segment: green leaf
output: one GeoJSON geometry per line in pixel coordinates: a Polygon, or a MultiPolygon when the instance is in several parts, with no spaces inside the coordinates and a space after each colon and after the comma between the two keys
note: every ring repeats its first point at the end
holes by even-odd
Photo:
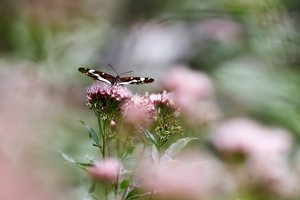
{"type": "Polygon", "coordinates": [[[122,155],[121,158],[121,160],[125,160],[129,157],[128,156],[132,154],[135,148],[135,147],[130,145],[122,155]]]}
{"type": "Polygon", "coordinates": [[[84,167],[90,167],[95,166],[91,163],[86,163],[76,162],[76,164],[77,164],[84,167]]]}
{"type": "Polygon", "coordinates": [[[59,151],[59,152],[64,159],[69,163],[74,164],[78,167],[86,171],[86,167],[90,167],[94,165],[91,163],[81,163],[76,161],[68,155],[66,154],[61,151],[59,151]]]}
{"type": "Polygon", "coordinates": [[[95,146],[99,146],[98,147],[100,146],[100,142],[99,138],[97,134],[93,129],[94,128],[92,128],[86,124],[82,121],[80,119],[80,121],[88,131],[89,135],[89,136],[95,143],[94,147],[95,146]]]}
{"type": "Polygon", "coordinates": [[[93,146],[101,148],[101,146],[97,145],[98,144],[93,143],[93,146]]]}
{"type": "Polygon", "coordinates": [[[130,194],[130,192],[126,198],[126,200],[142,199],[146,199],[144,198],[147,197],[151,196],[152,192],[146,192],[148,193],[134,194],[130,194]]]}
{"type": "Polygon", "coordinates": [[[165,156],[168,157],[173,157],[181,151],[182,151],[183,148],[191,141],[195,140],[199,140],[199,138],[195,138],[187,137],[186,138],[182,138],[177,140],[175,143],[171,144],[165,152],[164,158],[165,156]]]}
{"type": "Polygon", "coordinates": [[[141,198],[149,195],[151,193],[146,194],[148,193],[145,193],[143,194],[141,189],[139,188],[133,188],[132,190],[127,193],[129,194],[127,194],[125,199],[128,200],[132,200],[141,198]]]}
{"type": "Polygon", "coordinates": [[[146,129],[144,129],[145,134],[148,139],[157,147],[158,147],[158,143],[156,137],[150,132],[146,129]]]}
{"type": "Polygon", "coordinates": [[[96,187],[96,183],[97,182],[93,181],[91,186],[89,187],[88,192],[90,194],[91,194],[95,191],[96,187]]]}
{"type": "Polygon", "coordinates": [[[64,159],[69,163],[76,163],[76,161],[72,158],[66,154],[61,151],[59,151],[59,152],[64,159]]]}
{"type": "Polygon", "coordinates": [[[159,162],[159,158],[160,156],[158,151],[155,145],[152,145],[151,153],[151,157],[154,162],[157,163],[159,162]]]}
{"type": "Polygon", "coordinates": [[[121,189],[125,190],[129,185],[129,180],[123,180],[120,185],[120,189],[121,189]]]}

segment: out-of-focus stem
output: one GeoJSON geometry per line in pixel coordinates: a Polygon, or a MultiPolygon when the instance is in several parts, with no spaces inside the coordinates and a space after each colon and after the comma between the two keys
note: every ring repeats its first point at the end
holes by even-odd
{"type": "MultiPolygon", "coordinates": [[[[133,170],[133,171],[128,180],[129,183],[131,182],[137,169],[140,162],[143,157],[146,147],[145,143],[143,140],[144,145],[143,143],[143,148],[140,154],[137,159],[137,161],[133,170]]],[[[130,184],[128,184],[128,185],[123,194],[121,200],[125,200],[126,198],[127,193],[128,193],[130,188],[130,184]]]]}
{"type": "MultiPolygon", "coordinates": [[[[115,191],[115,200],[118,200],[118,195],[119,181],[119,171],[118,173],[117,180],[114,186],[115,186],[114,190],[115,189],[114,193],[115,191]]],[[[119,168],[119,170],[120,170],[120,169],[119,168]]]]}
{"type": "Polygon", "coordinates": [[[103,160],[105,157],[105,134],[103,130],[103,123],[101,117],[100,118],[99,114],[96,114],[98,120],[99,134],[99,138],[101,138],[102,142],[102,147],[100,149],[102,156],[103,160]]]}

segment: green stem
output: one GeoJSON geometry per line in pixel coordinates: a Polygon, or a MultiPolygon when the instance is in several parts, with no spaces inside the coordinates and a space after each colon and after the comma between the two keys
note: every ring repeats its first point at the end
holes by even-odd
{"type": "Polygon", "coordinates": [[[103,160],[105,157],[105,135],[103,129],[103,122],[99,114],[96,114],[98,120],[99,134],[99,139],[100,137],[102,141],[102,145],[100,149],[102,156],[103,160]]]}
{"type": "Polygon", "coordinates": [[[115,200],[118,200],[118,195],[119,181],[119,174],[118,172],[117,180],[114,186],[115,186],[114,190],[115,188],[115,200]]]}
{"type": "Polygon", "coordinates": [[[105,200],[108,200],[108,190],[106,185],[105,188],[105,200]]]}
{"type": "MultiPolygon", "coordinates": [[[[143,140],[144,146],[143,144],[143,148],[140,154],[137,159],[137,161],[134,167],[133,171],[128,180],[129,183],[131,182],[134,176],[140,162],[143,157],[144,151],[145,153],[146,146],[144,141],[143,140]]],[[[121,200],[125,200],[130,188],[130,184],[128,184],[128,185],[125,190],[122,196],[121,200]]]]}
{"type": "Polygon", "coordinates": [[[109,137],[109,130],[110,122],[110,118],[106,118],[108,119],[104,119],[103,122],[103,144],[104,148],[103,151],[104,157],[102,158],[105,158],[109,152],[109,145],[108,141],[109,137]]]}
{"type": "Polygon", "coordinates": [[[106,136],[105,125],[105,123],[103,128],[102,126],[103,130],[102,129],[103,133],[102,131],[103,140],[103,159],[105,159],[106,155],[106,136]]]}

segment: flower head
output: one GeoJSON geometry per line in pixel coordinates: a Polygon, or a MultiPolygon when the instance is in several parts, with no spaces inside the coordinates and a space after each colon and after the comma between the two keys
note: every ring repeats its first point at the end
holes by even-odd
{"type": "Polygon", "coordinates": [[[151,101],[152,101],[154,105],[159,107],[162,106],[166,106],[170,108],[176,109],[175,99],[174,98],[174,94],[170,93],[168,93],[165,89],[162,93],[156,94],[150,94],[149,97],[151,101]]]}
{"type": "Polygon", "coordinates": [[[152,101],[155,106],[157,110],[157,119],[153,125],[153,130],[158,136],[161,142],[161,144],[165,144],[169,139],[171,136],[176,135],[181,135],[183,134],[183,130],[179,122],[178,118],[179,114],[179,110],[175,104],[174,95],[173,93],[169,93],[165,91],[161,92],[163,93],[155,94],[150,94],[148,98],[152,101]]]}
{"type": "Polygon", "coordinates": [[[263,157],[272,155],[283,156],[285,157],[289,152],[291,148],[291,139],[288,133],[280,129],[264,127],[257,123],[248,119],[242,118],[234,119],[224,123],[216,129],[212,140],[217,149],[228,152],[241,152],[252,158],[256,158],[263,157]]]}
{"type": "Polygon", "coordinates": [[[121,86],[117,86],[109,85],[102,83],[96,83],[87,89],[87,97],[88,105],[89,107],[97,112],[102,113],[108,113],[114,111],[119,108],[120,104],[121,103],[128,99],[132,96],[131,92],[126,88],[121,86]]]}
{"type": "Polygon", "coordinates": [[[213,85],[211,80],[208,76],[203,73],[198,72],[190,70],[184,67],[176,67],[172,69],[166,74],[169,78],[163,78],[162,83],[166,89],[171,90],[175,94],[177,102],[175,103],[179,103],[182,105],[186,105],[202,99],[210,97],[213,95],[214,91],[213,85]]]}
{"type": "Polygon", "coordinates": [[[123,104],[121,110],[122,110],[122,114],[125,122],[129,124],[136,125],[146,126],[152,121],[156,118],[156,111],[155,107],[153,103],[148,97],[149,96],[144,96],[134,95],[123,104]]]}
{"type": "Polygon", "coordinates": [[[120,162],[118,160],[111,158],[105,160],[96,162],[94,166],[93,167],[89,169],[89,173],[95,178],[100,180],[109,181],[114,184],[117,182],[119,175],[119,173],[121,166],[120,162]]]}
{"type": "MultiPolygon", "coordinates": [[[[215,131],[212,138],[212,142],[217,149],[227,154],[241,153],[246,157],[244,164],[246,173],[242,173],[251,175],[251,180],[256,181],[256,183],[263,184],[268,188],[286,197],[292,195],[296,190],[299,179],[296,181],[295,174],[291,169],[288,159],[291,152],[292,145],[292,141],[289,133],[282,129],[265,127],[251,120],[244,118],[238,118],[222,123],[215,131]]],[[[245,180],[250,180],[247,176],[245,180]]]]}
{"type": "Polygon", "coordinates": [[[122,101],[131,97],[132,94],[131,93],[127,88],[121,86],[117,86],[109,85],[102,83],[96,83],[87,89],[87,99],[90,103],[94,100],[100,98],[110,98],[115,100],[116,101],[122,101]]]}
{"type": "Polygon", "coordinates": [[[206,74],[188,69],[187,67],[175,67],[166,73],[165,77],[162,78],[162,83],[165,88],[173,93],[174,98],[176,104],[180,110],[182,115],[186,118],[187,122],[191,124],[197,125],[208,122],[213,121],[219,116],[219,111],[214,101],[214,89],[213,84],[210,78],[206,74]]]}

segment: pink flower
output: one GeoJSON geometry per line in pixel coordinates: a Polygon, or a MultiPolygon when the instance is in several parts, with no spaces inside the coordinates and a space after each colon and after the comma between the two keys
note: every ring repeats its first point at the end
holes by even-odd
{"type": "Polygon", "coordinates": [[[165,88],[173,93],[176,104],[179,108],[186,120],[192,124],[196,124],[198,125],[204,122],[212,121],[216,119],[219,115],[219,111],[214,101],[214,88],[212,82],[208,76],[203,73],[191,70],[186,67],[175,67],[167,72],[162,79],[162,83],[165,88]]]}
{"type": "Polygon", "coordinates": [[[182,105],[186,105],[194,102],[204,98],[208,98],[212,96],[214,92],[214,90],[212,82],[208,76],[202,73],[195,71],[193,71],[183,66],[179,66],[172,69],[166,73],[162,80],[162,83],[165,88],[175,93],[178,102],[182,105]]]}
{"type": "Polygon", "coordinates": [[[87,104],[91,110],[98,114],[105,116],[106,119],[108,117],[113,119],[120,109],[121,104],[128,99],[130,99],[132,95],[130,91],[126,88],[121,86],[108,85],[103,83],[96,83],[87,89],[87,104]]]}
{"type": "Polygon", "coordinates": [[[289,133],[281,129],[263,127],[255,122],[247,119],[239,118],[228,121],[222,124],[216,129],[212,139],[213,142],[216,147],[217,148],[222,151],[233,152],[241,152],[245,153],[248,157],[263,157],[273,155],[286,156],[289,152],[291,148],[291,139],[289,133]]]}
{"type": "Polygon", "coordinates": [[[226,153],[242,152],[246,157],[245,166],[244,170],[248,173],[242,173],[247,174],[252,178],[247,177],[243,178],[248,181],[251,180],[261,184],[265,184],[268,188],[285,197],[289,197],[293,196],[299,183],[299,179],[297,179],[289,163],[289,154],[291,153],[292,141],[289,133],[282,129],[265,127],[251,120],[243,118],[236,119],[233,119],[222,124],[216,129],[212,137],[212,142],[217,149],[226,153]]]}
{"type": "Polygon", "coordinates": [[[95,178],[100,180],[109,181],[114,184],[117,183],[118,177],[119,177],[119,173],[121,166],[120,162],[118,160],[110,158],[107,159],[102,161],[97,161],[93,167],[89,169],[90,174],[95,178]]]}
{"type": "Polygon", "coordinates": [[[123,101],[131,97],[132,95],[130,91],[126,88],[121,86],[117,86],[109,85],[102,83],[96,83],[87,89],[87,101],[91,103],[96,100],[108,99],[112,99],[114,101],[123,101]]]}
{"type": "Polygon", "coordinates": [[[164,159],[159,162],[161,163],[154,163],[150,161],[144,163],[140,172],[141,182],[143,187],[147,190],[159,195],[170,197],[194,198],[207,197],[211,195],[216,194],[220,191],[220,184],[223,180],[219,177],[222,177],[224,171],[218,163],[210,157],[206,155],[195,155],[187,155],[174,159],[164,159]]]}
{"type": "Polygon", "coordinates": [[[165,89],[162,93],[156,94],[150,94],[149,97],[152,102],[154,105],[159,106],[164,105],[171,108],[176,109],[175,99],[174,98],[174,94],[170,93],[168,93],[165,89]]]}
{"type": "Polygon", "coordinates": [[[148,96],[144,96],[134,95],[123,104],[121,109],[123,117],[125,122],[129,124],[136,125],[146,126],[152,121],[156,118],[156,110],[154,105],[151,101],[148,96]]]}

